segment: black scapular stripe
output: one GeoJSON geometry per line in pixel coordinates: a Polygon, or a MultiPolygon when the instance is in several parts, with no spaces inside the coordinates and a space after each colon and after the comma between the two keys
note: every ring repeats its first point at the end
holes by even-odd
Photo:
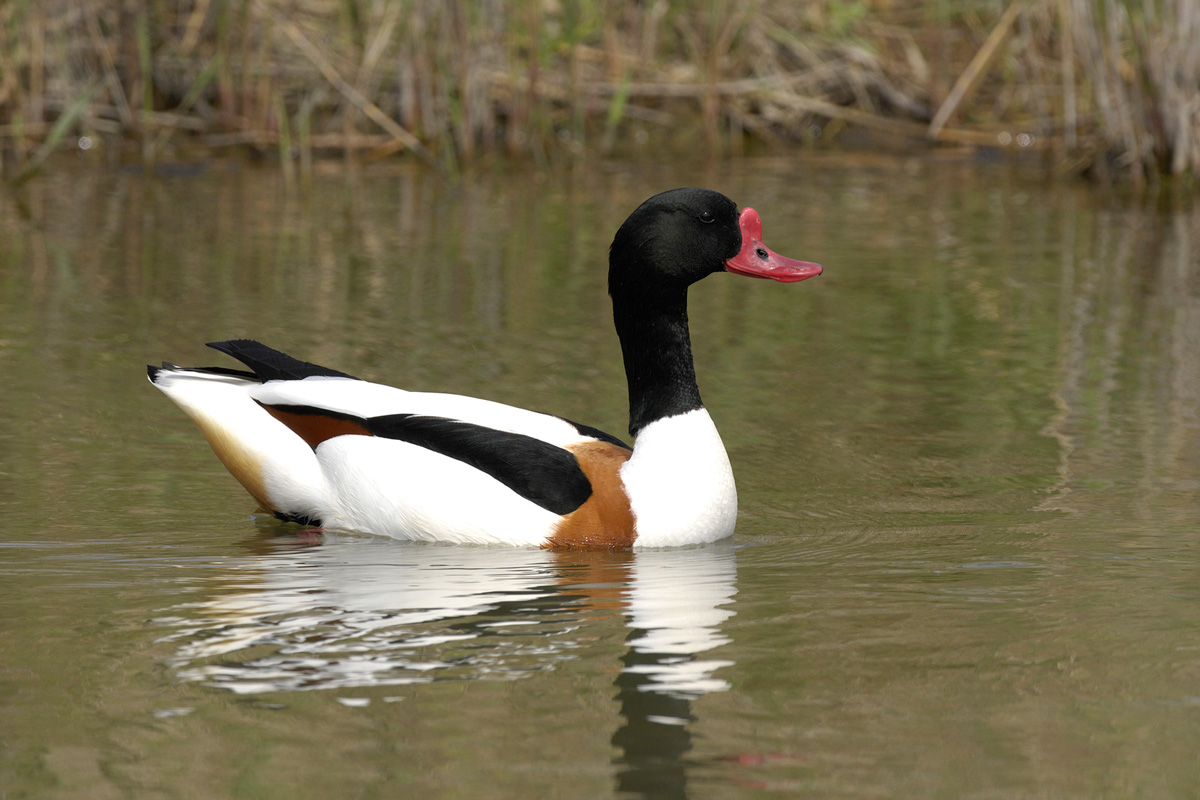
{"type": "Polygon", "coordinates": [[[556,514],[565,515],[575,510],[591,496],[592,487],[574,455],[567,450],[532,437],[447,418],[408,414],[395,414],[364,419],[366,426],[374,435],[403,441],[426,448],[468,464],[486,473],[528,500],[556,514]]]}
{"type": "Polygon", "coordinates": [[[279,380],[296,380],[316,376],[354,378],[354,376],[326,367],[297,359],[254,340],[245,339],[211,342],[206,345],[240,361],[252,370],[261,381],[279,380]]]}
{"type": "Polygon", "coordinates": [[[530,436],[508,432],[449,418],[410,414],[397,414],[363,418],[340,412],[304,405],[275,404],[270,406],[280,411],[304,415],[319,415],[358,423],[372,435],[406,442],[455,459],[481,470],[526,499],[556,514],[565,515],[575,510],[591,496],[592,487],[574,455],[569,451],[530,436]]]}

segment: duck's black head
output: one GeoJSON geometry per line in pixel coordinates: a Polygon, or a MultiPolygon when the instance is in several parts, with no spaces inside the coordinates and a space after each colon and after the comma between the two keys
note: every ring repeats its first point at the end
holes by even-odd
{"type": "Polygon", "coordinates": [[[801,280],[821,273],[819,265],[784,258],[767,249],[761,242],[761,220],[752,208],[739,213],[735,203],[721,193],[706,189],[682,188],[655,195],[641,204],[618,229],[610,249],[609,292],[614,296],[653,295],[663,291],[675,293],[714,272],[725,271],[789,282],[801,280]]]}
{"type": "Polygon", "coordinates": [[[652,197],[639,206],[618,229],[610,250],[609,291],[613,299],[614,320],[621,343],[630,397],[630,430],[634,435],[654,421],[702,407],[693,365],[686,307],[688,286],[714,272],[725,271],[788,282],[798,281],[821,273],[821,266],[780,257],[762,245],[761,219],[750,207],[739,213],[735,202],[715,191],[690,188],[670,191],[652,197]]]}

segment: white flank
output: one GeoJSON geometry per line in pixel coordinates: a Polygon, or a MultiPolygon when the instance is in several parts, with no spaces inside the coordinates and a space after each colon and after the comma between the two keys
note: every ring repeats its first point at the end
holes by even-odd
{"type": "Polygon", "coordinates": [[[621,469],[622,479],[634,513],[637,533],[635,547],[669,547],[714,541],[732,535],[736,523],[737,499],[733,475],[723,443],[707,411],[701,408],[675,416],[657,420],[645,426],[638,435],[632,456],[621,469]]]}
{"type": "Polygon", "coordinates": [[[339,436],[320,444],[316,454],[329,482],[335,505],[323,518],[324,526],[386,535],[397,539],[520,546],[540,546],[561,517],[527,500],[483,472],[463,462],[405,442],[378,437],[339,436]]]}

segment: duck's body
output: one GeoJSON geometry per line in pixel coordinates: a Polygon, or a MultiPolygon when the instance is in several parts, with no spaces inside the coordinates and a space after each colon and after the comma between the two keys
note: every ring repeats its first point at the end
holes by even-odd
{"type": "Polygon", "coordinates": [[[210,344],[244,363],[250,372],[215,368],[149,367],[150,380],[195,420],[220,459],[263,508],[282,518],[330,528],[364,531],[404,539],[502,545],[601,549],[685,545],[717,540],[733,533],[737,504],[733,476],[722,441],[700,400],[692,362],[686,312],[686,286],[711,272],[724,270],[787,281],[801,280],[821,272],[818,266],[779,257],[762,246],[759,216],[749,208],[739,217],[731,200],[708,190],[677,190],[649,199],[620,227],[610,255],[610,286],[630,391],[630,430],[636,437],[636,449],[598,430],[550,415],[465,396],[414,392],[362,381],[340,372],[298,360],[248,339],[210,344]]]}

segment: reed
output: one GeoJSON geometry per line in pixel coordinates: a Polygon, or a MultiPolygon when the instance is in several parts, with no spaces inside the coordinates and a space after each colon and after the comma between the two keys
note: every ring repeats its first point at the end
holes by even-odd
{"type": "Polygon", "coordinates": [[[1105,134],[1112,160],[1098,165],[1126,170],[1137,180],[1152,180],[1159,175],[1196,175],[1200,170],[1200,10],[1191,0],[1104,0],[1096,2],[1069,0],[1067,21],[1077,33],[1073,44],[1080,52],[1091,94],[1091,113],[1105,134]]]}
{"type": "Polygon", "coordinates": [[[409,151],[444,173],[496,152],[544,161],[569,154],[697,147],[713,152],[736,150],[747,136],[769,142],[825,144],[856,128],[872,131],[871,143],[928,141],[1040,151],[1060,172],[1129,177],[1141,183],[1200,172],[1200,5],[1191,0],[980,0],[954,4],[933,0],[739,0],[678,4],[660,0],[162,0],[118,3],[101,0],[14,0],[0,5],[0,152],[9,171],[27,177],[45,162],[46,151],[79,139],[140,142],[143,161],[170,158],[179,147],[247,148],[308,164],[323,152],[368,151],[372,158],[409,151]]]}

